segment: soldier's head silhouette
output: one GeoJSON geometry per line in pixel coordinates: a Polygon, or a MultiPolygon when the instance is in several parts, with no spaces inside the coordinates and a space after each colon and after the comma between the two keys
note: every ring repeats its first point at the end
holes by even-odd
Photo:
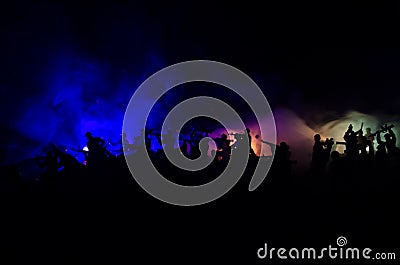
{"type": "Polygon", "coordinates": [[[87,132],[86,131],[85,136],[87,139],[91,139],[92,137],[92,133],[91,132],[87,132]]]}
{"type": "Polygon", "coordinates": [[[289,150],[289,147],[287,143],[283,141],[283,142],[280,143],[280,147],[284,150],[289,150]]]}

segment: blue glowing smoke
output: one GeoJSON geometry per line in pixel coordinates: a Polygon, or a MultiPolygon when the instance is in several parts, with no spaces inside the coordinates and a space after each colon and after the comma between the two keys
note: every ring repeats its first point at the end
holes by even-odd
{"type": "MultiPolygon", "coordinates": [[[[116,66],[94,59],[90,59],[77,56],[54,56],[47,66],[35,70],[35,76],[32,80],[31,87],[21,88],[21,102],[12,106],[17,114],[16,118],[12,120],[7,129],[11,132],[6,144],[6,155],[1,164],[10,163],[42,154],[48,148],[50,143],[70,150],[74,148],[82,149],[85,145],[84,133],[90,131],[94,135],[103,137],[106,141],[115,142],[120,139],[123,117],[127,105],[133,93],[140,83],[151,74],[165,66],[163,60],[153,53],[145,55],[131,67],[116,66]]],[[[80,161],[82,155],[75,153],[80,161]]]]}

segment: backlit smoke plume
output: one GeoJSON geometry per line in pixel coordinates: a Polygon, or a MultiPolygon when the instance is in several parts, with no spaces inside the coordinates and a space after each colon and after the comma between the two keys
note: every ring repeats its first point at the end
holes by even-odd
{"type": "MultiPolygon", "coordinates": [[[[278,143],[284,141],[290,146],[292,153],[292,159],[299,162],[294,167],[300,170],[305,170],[309,169],[311,159],[313,143],[313,137],[316,133],[320,134],[323,140],[327,138],[334,138],[335,141],[344,142],[343,136],[349,125],[352,124],[355,131],[359,129],[363,123],[363,133],[369,127],[374,134],[384,123],[391,124],[395,126],[393,130],[398,138],[400,130],[400,121],[398,117],[391,116],[380,114],[375,115],[362,113],[352,110],[348,111],[342,116],[338,115],[337,119],[320,122],[313,126],[308,125],[306,121],[308,117],[300,117],[291,110],[283,108],[279,108],[273,111],[275,117],[277,129],[277,135],[278,143]]],[[[332,150],[336,150],[343,154],[345,148],[344,145],[335,145],[332,150]]],[[[399,148],[399,139],[396,144],[399,148]]]]}
{"type": "MultiPolygon", "coordinates": [[[[84,134],[89,131],[94,135],[103,137],[107,142],[117,142],[120,138],[124,111],[131,95],[135,89],[147,76],[164,67],[163,60],[151,53],[142,55],[141,60],[135,61],[135,67],[129,65],[115,69],[108,64],[95,59],[86,58],[75,54],[68,57],[62,51],[60,56],[54,56],[45,68],[36,69],[34,83],[33,81],[25,87],[21,87],[22,99],[12,98],[16,103],[7,110],[16,117],[10,121],[5,129],[7,142],[2,150],[2,164],[14,163],[20,160],[44,154],[50,143],[69,150],[76,149],[82,150],[86,142],[84,134]],[[134,71],[134,69],[140,65],[140,71],[134,71]]],[[[80,160],[84,159],[82,153],[71,153],[80,160]]],[[[148,126],[152,126],[152,119],[148,126]]]]}

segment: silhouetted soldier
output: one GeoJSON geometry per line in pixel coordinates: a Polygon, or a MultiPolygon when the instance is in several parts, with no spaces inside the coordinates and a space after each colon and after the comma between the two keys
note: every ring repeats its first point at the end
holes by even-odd
{"type": "Polygon", "coordinates": [[[103,139],[99,137],[95,137],[89,132],[88,132],[84,135],[87,139],[87,143],[86,145],[88,149],[88,152],[85,152],[86,160],[88,166],[92,166],[97,164],[97,165],[106,159],[106,143],[103,139]]]}
{"type": "Polygon", "coordinates": [[[225,161],[230,158],[229,157],[231,153],[231,149],[230,145],[233,140],[229,140],[227,135],[223,133],[220,138],[215,139],[215,142],[217,146],[217,153],[216,151],[217,159],[220,161],[225,161]]]}
{"type": "Polygon", "coordinates": [[[321,141],[321,137],[319,134],[315,134],[317,135],[314,135],[314,141],[312,157],[312,171],[315,173],[322,173],[324,170],[324,165],[323,161],[324,151],[323,143],[321,141]]]}
{"type": "Polygon", "coordinates": [[[371,154],[373,155],[375,151],[374,144],[375,137],[376,133],[372,133],[371,130],[371,128],[366,128],[366,132],[365,136],[367,140],[367,144],[369,148],[369,154],[371,154]]]}
{"type": "Polygon", "coordinates": [[[232,147],[234,149],[240,149],[244,147],[245,141],[245,135],[247,135],[249,142],[248,144],[249,148],[249,156],[252,158],[257,156],[251,146],[251,141],[252,141],[249,128],[248,130],[247,128],[243,133],[230,133],[231,136],[232,134],[236,141],[232,147]]]}
{"type": "Polygon", "coordinates": [[[363,135],[363,131],[361,130],[359,130],[357,138],[357,150],[359,151],[360,157],[361,155],[364,159],[367,155],[367,145],[368,147],[367,137],[363,135]]]}
{"type": "Polygon", "coordinates": [[[256,155],[253,149],[252,148],[252,138],[250,134],[250,129],[248,128],[246,128],[246,132],[249,140],[249,148],[250,152],[249,150],[250,157],[256,157],[256,155]]]}
{"type": "Polygon", "coordinates": [[[221,136],[222,140],[225,144],[226,148],[226,150],[229,156],[231,153],[231,145],[233,141],[233,140],[228,139],[228,136],[227,135],[223,133],[221,136]]]}
{"type": "Polygon", "coordinates": [[[386,125],[382,127],[382,132],[380,129],[377,133],[377,141],[379,145],[382,145],[386,147],[389,156],[390,155],[397,155],[399,154],[399,150],[396,146],[396,137],[393,131],[392,130],[393,125],[389,126],[386,125]],[[385,131],[389,132],[384,135],[385,141],[383,141],[381,140],[381,136],[380,134],[384,131],[385,131]]]}
{"type": "Polygon", "coordinates": [[[284,141],[277,145],[276,145],[274,161],[275,164],[276,162],[276,168],[277,166],[278,173],[284,176],[289,177],[291,173],[291,168],[293,163],[294,164],[298,162],[290,159],[291,154],[289,145],[285,142],[284,141]]]}
{"type": "Polygon", "coordinates": [[[289,146],[286,142],[282,141],[284,142],[279,143],[281,144],[277,146],[276,150],[276,154],[277,158],[278,158],[285,161],[289,161],[290,159],[291,154],[289,146]]]}
{"type": "Polygon", "coordinates": [[[353,127],[351,123],[348,127],[348,129],[345,133],[344,137],[343,137],[346,142],[346,148],[345,152],[347,157],[349,158],[353,158],[357,156],[358,152],[357,143],[357,136],[362,129],[362,125],[360,130],[355,132],[354,130],[353,132],[353,127]]]}
{"type": "Polygon", "coordinates": [[[329,139],[327,138],[325,142],[321,141],[321,137],[319,134],[315,134],[317,135],[314,135],[314,142],[312,158],[312,169],[313,173],[318,174],[316,175],[324,173],[326,165],[327,164],[329,160],[330,154],[333,144],[333,138],[329,139]]]}
{"type": "Polygon", "coordinates": [[[263,144],[267,144],[270,148],[274,156],[273,162],[271,168],[271,174],[278,185],[279,184],[287,183],[288,179],[291,175],[291,169],[293,164],[298,162],[290,159],[291,154],[289,145],[283,141],[278,145],[272,143],[261,139],[259,135],[256,135],[255,138],[260,140],[263,144]]]}

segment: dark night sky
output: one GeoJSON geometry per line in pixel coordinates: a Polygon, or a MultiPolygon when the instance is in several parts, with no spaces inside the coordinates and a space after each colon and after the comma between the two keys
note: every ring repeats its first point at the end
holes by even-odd
{"type": "MultiPolygon", "coordinates": [[[[2,8],[1,22],[2,48],[2,85],[11,89],[18,83],[24,83],[35,76],[35,71],[46,65],[46,59],[58,48],[72,51],[105,60],[120,68],[133,63],[143,51],[156,50],[168,64],[190,59],[205,58],[229,63],[252,75],[274,76],[280,87],[286,91],[299,90],[298,94],[308,103],[319,104],[323,90],[324,98],[335,99],[342,92],[349,92],[349,98],[360,97],[359,89],[370,88],[395,92],[399,82],[398,74],[400,53],[395,42],[397,31],[398,14],[396,6],[379,6],[370,4],[356,5],[328,4],[324,6],[312,4],[268,4],[264,6],[253,4],[205,4],[167,5],[131,3],[127,4],[102,3],[82,4],[30,3],[15,2],[8,8],[2,8]]],[[[375,97],[365,96],[354,105],[361,108],[370,107],[381,108],[389,104],[383,100],[378,102],[375,97]]],[[[280,96],[277,104],[288,103],[288,96],[280,96]]],[[[341,108],[354,104],[353,99],[345,99],[341,108]]],[[[395,105],[388,110],[398,110],[395,105]]]]}
{"type": "Polygon", "coordinates": [[[119,79],[121,71],[147,76],[164,66],[187,60],[198,59],[208,59],[228,63],[250,75],[265,91],[272,107],[289,107],[305,119],[313,120],[316,112],[322,111],[339,113],[352,110],[368,113],[382,112],[392,115],[400,112],[400,94],[398,90],[400,83],[400,50],[397,42],[399,15],[398,5],[386,4],[339,4],[333,1],[323,5],[285,2],[262,4],[207,3],[203,2],[174,5],[170,4],[117,3],[113,1],[85,4],[77,2],[26,3],[22,1],[13,1],[0,9],[1,61],[0,81],[2,121],[7,129],[23,112],[30,111],[25,100],[41,94],[52,69],[54,58],[61,54],[66,57],[80,57],[107,65],[110,69],[108,80],[119,79]],[[149,55],[154,54],[163,62],[158,64],[157,59],[149,55]],[[145,70],[149,64],[155,64],[153,68],[145,70]]]}

